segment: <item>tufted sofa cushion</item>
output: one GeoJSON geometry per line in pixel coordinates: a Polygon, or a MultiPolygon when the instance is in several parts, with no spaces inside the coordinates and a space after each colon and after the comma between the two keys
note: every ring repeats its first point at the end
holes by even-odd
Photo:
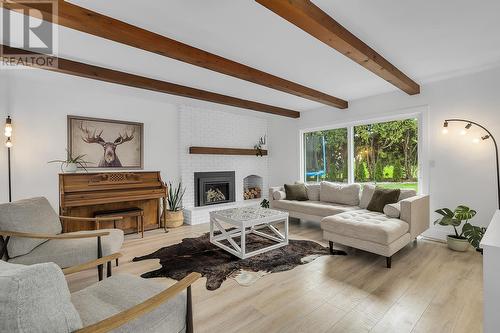
{"type": "Polygon", "coordinates": [[[299,213],[308,215],[317,216],[323,217],[340,213],[345,212],[351,210],[358,209],[358,206],[350,206],[331,203],[316,201],[300,201],[280,200],[273,203],[273,208],[280,209],[287,211],[299,213]]]}
{"type": "Polygon", "coordinates": [[[354,210],[323,218],[321,221],[321,229],[340,235],[373,242],[386,245],[391,243],[396,240],[409,231],[409,224],[403,221],[395,218],[390,218],[381,213],[364,210],[354,210]]]}

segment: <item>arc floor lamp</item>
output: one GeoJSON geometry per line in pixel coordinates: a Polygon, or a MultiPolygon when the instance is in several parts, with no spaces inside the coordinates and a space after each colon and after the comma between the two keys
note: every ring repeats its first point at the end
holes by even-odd
{"type": "Polygon", "coordinates": [[[496,141],[493,135],[488,129],[481,125],[475,122],[469,120],[463,119],[448,119],[444,121],[443,130],[443,134],[448,134],[448,123],[453,122],[461,122],[466,124],[464,128],[461,132],[461,134],[466,134],[469,129],[474,125],[484,130],[487,134],[479,138],[475,138],[472,140],[475,144],[485,140],[492,139],[494,144],[496,161],[496,171],[497,189],[497,193],[498,207],[500,210],[500,186],[499,165],[498,146],[496,141]]]}
{"type": "Polygon", "coordinates": [[[7,147],[8,161],[8,194],[9,202],[13,201],[12,200],[11,176],[11,151],[12,143],[11,139],[12,135],[12,120],[9,115],[6,119],[5,127],[5,131],[4,133],[7,139],[6,138],[5,146],[7,147]]]}

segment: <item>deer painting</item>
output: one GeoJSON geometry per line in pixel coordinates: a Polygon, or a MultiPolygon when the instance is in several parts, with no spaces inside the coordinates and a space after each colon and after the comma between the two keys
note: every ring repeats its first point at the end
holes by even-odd
{"type": "Polygon", "coordinates": [[[97,135],[97,130],[92,131],[85,127],[84,129],[82,122],[79,127],[83,134],[82,139],[85,142],[91,144],[100,144],[103,148],[103,155],[97,167],[121,167],[122,165],[116,153],[116,148],[120,145],[130,141],[134,139],[135,129],[129,134],[125,132],[124,136],[120,133],[119,135],[113,142],[104,140],[102,137],[103,129],[97,135]]]}

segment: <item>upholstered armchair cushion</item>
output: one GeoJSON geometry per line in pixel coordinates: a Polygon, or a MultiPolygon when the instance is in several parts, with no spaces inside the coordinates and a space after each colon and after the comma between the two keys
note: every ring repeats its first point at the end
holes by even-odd
{"type": "MultiPolygon", "coordinates": [[[[43,262],[54,262],[62,268],[73,266],[97,259],[97,237],[89,237],[91,238],[71,239],[57,239],[47,241],[35,248],[28,254],[10,259],[8,262],[28,265],[43,262]]],[[[124,240],[124,234],[122,230],[118,229],[103,229],[99,231],[111,233],[107,236],[102,237],[102,244],[103,256],[109,255],[114,253],[119,252],[124,240]]],[[[66,235],[88,233],[92,231],[80,231],[78,232],[66,233],[66,235]]]]}
{"type": "MultiPolygon", "coordinates": [[[[17,201],[10,203],[0,204],[0,230],[5,231],[13,231],[31,233],[60,234],[62,230],[60,221],[58,215],[54,210],[46,198],[42,197],[36,197],[17,201]]],[[[36,239],[11,237],[7,247],[9,257],[15,257],[27,254],[40,244],[47,241],[43,239],[36,239]]]]}
{"type": "Polygon", "coordinates": [[[18,265],[0,261],[0,332],[40,332],[61,333],[72,332],[83,327],[78,313],[72,303],[67,284],[61,269],[52,263],[47,263],[28,266],[18,265]]]}
{"type": "MultiPolygon", "coordinates": [[[[71,299],[79,314],[85,326],[93,324],[134,306],[157,294],[165,289],[165,287],[156,282],[143,279],[135,276],[124,274],[120,274],[104,280],[98,283],[72,294],[71,299]]],[[[161,305],[156,309],[112,331],[115,332],[152,332],[173,333],[184,332],[186,325],[186,292],[184,291],[161,305]]]]}

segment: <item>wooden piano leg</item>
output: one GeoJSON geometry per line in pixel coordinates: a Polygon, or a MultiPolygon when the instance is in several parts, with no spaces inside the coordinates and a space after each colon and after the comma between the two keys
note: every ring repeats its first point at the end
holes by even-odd
{"type": "Polygon", "coordinates": [[[144,219],[143,215],[140,216],[141,224],[141,234],[142,232],[141,238],[144,238],[144,219]]]}
{"type": "Polygon", "coordinates": [[[137,230],[137,234],[139,235],[141,231],[140,222],[140,215],[137,215],[136,218],[137,230]]]}
{"type": "MultiPolygon", "coordinates": [[[[102,249],[101,236],[98,236],[97,239],[97,255],[98,259],[102,258],[102,249]]],[[[99,281],[102,281],[103,279],[103,264],[99,265],[98,266],[98,277],[99,281]]]]}

